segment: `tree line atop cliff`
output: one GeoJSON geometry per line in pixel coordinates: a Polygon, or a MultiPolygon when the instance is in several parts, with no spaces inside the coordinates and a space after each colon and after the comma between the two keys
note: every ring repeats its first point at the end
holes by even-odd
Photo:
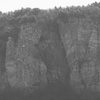
{"type": "Polygon", "coordinates": [[[88,18],[96,23],[100,22],[99,21],[100,15],[100,3],[95,2],[90,5],[86,6],[81,6],[81,7],[79,6],[75,7],[73,6],[64,8],[58,7],[60,8],[55,7],[54,9],[42,10],[38,8],[30,9],[32,8],[23,8],[19,10],[16,10],[13,12],[4,13],[0,12],[0,37],[4,36],[5,37],[13,34],[11,34],[14,28],[14,30],[17,30],[16,33],[19,33],[17,32],[18,30],[16,29],[19,29],[20,25],[22,25],[26,23],[35,23],[39,22],[43,21],[41,22],[47,22],[45,21],[50,20],[61,21],[63,23],[67,23],[69,22],[69,18],[79,18],[77,19],[82,18],[88,18]]]}

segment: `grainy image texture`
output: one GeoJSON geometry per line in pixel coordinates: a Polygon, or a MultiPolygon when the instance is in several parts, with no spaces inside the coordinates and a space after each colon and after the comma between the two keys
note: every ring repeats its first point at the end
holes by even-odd
{"type": "Polygon", "coordinates": [[[100,98],[100,40],[100,3],[94,3],[85,7],[76,7],[58,8],[46,10],[42,10],[37,8],[33,9],[28,8],[14,11],[15,12],[4,13],[0,12],[0,100],[99,100],[100,98]]]}

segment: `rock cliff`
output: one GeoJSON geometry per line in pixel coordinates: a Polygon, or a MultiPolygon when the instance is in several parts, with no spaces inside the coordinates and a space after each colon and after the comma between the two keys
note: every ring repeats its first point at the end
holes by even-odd
{"type": "Polygon", "coordinates": [[[4,25],[0,27],[0,33],[1,31],[0,38],[0,87],[1,91],[8,89],[6,88],[13,89],[25,90],[34,91],[39,89],[43,89],[52,84],[61,84],[64,88],[68,89],[69,88],[76,92],[81,94],[82,93],[84,94],[88,92],[100,92],[100,54],[99,56],[100,50],[100,32],[99,27],[100,29],[99,16],[100,8],[94,7],[92,4],[92,6],[80,8],[73,8],[62,9],[61,8],[49,11],[41,11],[37,9],[33,10],[26,9],[25,13],[23,9],[22,11],[22,15],[20,17],[20,11],[18,11],[12,14],[4,15],[5,20],[2,22],[2,16],[0,20],[4,25]],[[7,22],[5,22],[6,19],[7,22]]]}

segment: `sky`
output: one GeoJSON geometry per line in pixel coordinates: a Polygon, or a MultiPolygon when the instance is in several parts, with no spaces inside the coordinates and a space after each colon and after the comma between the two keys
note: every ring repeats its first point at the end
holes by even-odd
{"type": "Polygon", "coordinates": [[[59,6],[64,7],[75,5],[73,6],[77,6],[81,5],[79,6],[85,5],[85,6],[92,3],[96,1],[96,2],[100,2],[100,0],[0,0],[0,11],[5,12],[17,10],[23,8],[28,8],[26,7],[35,8],[45,9],[54,8],[56,6],[57,7],[61,7],[59,6]]]}

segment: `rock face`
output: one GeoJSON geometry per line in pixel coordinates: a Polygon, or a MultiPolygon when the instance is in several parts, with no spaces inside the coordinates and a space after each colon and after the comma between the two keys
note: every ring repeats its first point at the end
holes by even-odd
{"type": "Polygon", "coordinates": [[[99,78],[99,52],[99,37],[100,37],[97,29],[90,19],[86,19],[82,18],[80,20],[76,18],[77,19],[70,20],[69,18],[69,23],[63,24],[61,24],[61,33],[62,41],[63,41],[66,52],[66,57],[68,60],[69,65],[71,66],[70,81],[72,85],[75,89],[80,91],[81,90],[87,89],[95,91],[100,91],[99,86],[100,88],[99,81],[100,83],[99,78]]]}
{"type": "MultiPolygon", "coordinates": [[[[77,91],[83,91],[87,90],[98,91],[100,92],[100,60],[99,62],[100,57],[99,52],[100,54],[100,49],[99,45],[100,41],[99,29],[99,25],[95,24],[91,19],[87,17],[86,19],[85,17],[79,18],[75,17],[73,18],[68,18],[68,21],[66,22],[61,21],[60,19],[56,20],[51,19],[46,21],[34,22],[30,23],[20,24],[18,32],[19,32],[17,38],[19,39],[14,40],[15,37],[8,36],[8,40],[3,44],[1,38],[1,45],[2,45],[0,49],[2,52],[1,51],[0,62],[0,89],[4,89],[7,87],[13,88],[34,90],[40,88],[45,87],[49,84],[56,83],[56,82],[61,83],[65,86],[68,87],[70,83],[71,87],[77,91]],[[5,51],[5,55],[3,55],[4,53],[5,51]],[[17,41],[17,43],[14,42],[17,41]]],[[[11,32],[15,32],[16,30],[15,31],[11,31],[11,32]]],[[[13,26],[14,27],[18,25],[13,26]]]]}
{"type": "Polygon", "coordinates": [[[45,26],[41,28],[35,24],[30,24],[22,25],[21,28],[18,41],[17,46],[14,45],[14,42],[12,38],[9,38],[7,43],[6,62],[6,71],[8,78],[8,82],[10,86],[10,87],[14,87],[29,88],[37,88],[45,86],[50,83],[55,83],[53,82],[59,81],[64,83],[66,81],[67,75],[67,62],[64,49],[63,44],[61,41],[61,40],[57,24],[53,22],[49,22],[48,24],[42,24],[45,26]],[[56,28],[56,29],[53,28],[57,27],[56,28]],[[49,30],[47,29],[50,28],[49,30]]]}
{"type": "Polygon", "coordinates": [[[14,46],[14,43],[12,39],[10,37],[7,44],[7,46],[6,61],[6,65],[8,80],[10,86],[13,87],[28,88],[26,87],[31,88],[38,87],[42,85],[45,85],[47,82],[47,75],[46,77],[47,68],[43,61],[41,61],[41,60],[34,57],[35,54],[36,56],[37,51],[34,45],[38,42],[38,36],[36,36],[40,34],[40,32],[35,32],[36,30],[34,24],[32,25],[25,25],[21,27],[21,33],[20,31],[17,47],[14,46]]]}
{"type": "Polygon", "coordinates": [[[35,46],[37,47],[39,51],[40,59],[42,59],[44,63],[45,63],[47,67],[48,81],[52,81],[51,82],[54,80],[55,82],[55,80],[62,81],[62,82],[66,80],[67,80],[68,72],[69,74],[68,70],[69,71],[68,67],[68,63],[67,63],[65,50],[60,36],[59,29],[59,28],[56,22],[51,21],[50,23],[50,21],[48,22],[44,25],[43,26],[42,31],[43,33],[40,38],[39,43],[35,46]]]}

